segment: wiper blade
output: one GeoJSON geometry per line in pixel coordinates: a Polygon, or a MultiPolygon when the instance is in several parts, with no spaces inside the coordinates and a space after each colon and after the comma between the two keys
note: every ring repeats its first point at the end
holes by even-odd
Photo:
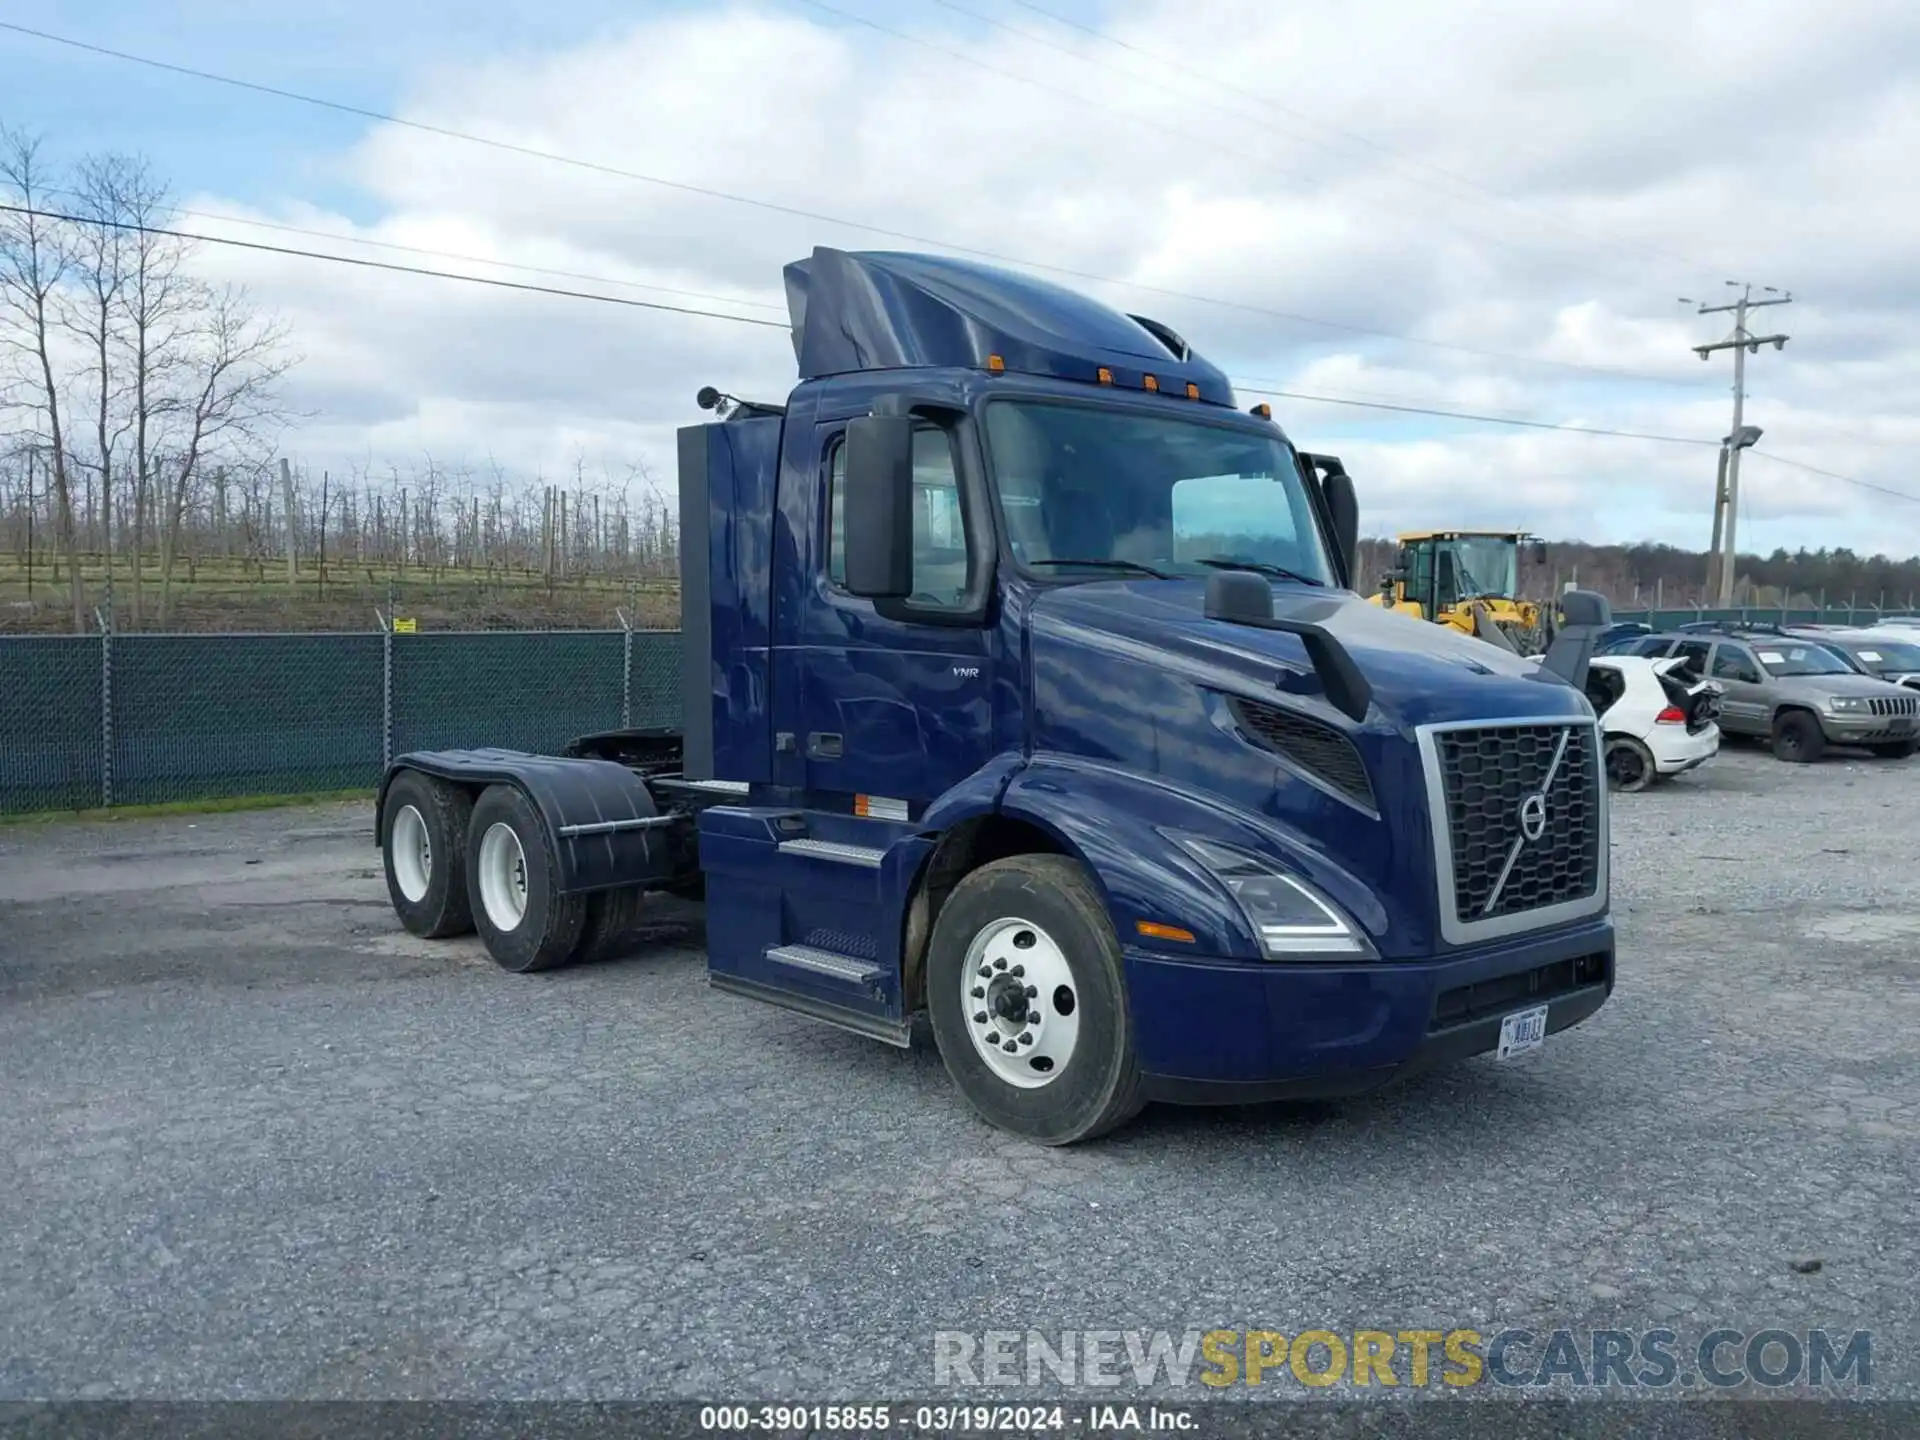
{"type": "Polygon", "coordinates": [[[1028,566],[1077,566],[1095,569],[1105,569],[1143,575],[1158,579],[1166,580],[1174,577],[1150,566],[1138,562],[1109,558],[1094,558],[1080,559],[1060,557],[1025,560],[1028,566]]]}
{"type": "Polygon", "coordinates": [[[1218,556],[1199,559],[1195,563],[1216,568],[1250,571],[1272,578],[1290,581],[1316,587],[1323,587],[1325,582],[1276,565],[1252,560],[1241,560],[1218,556]]]}

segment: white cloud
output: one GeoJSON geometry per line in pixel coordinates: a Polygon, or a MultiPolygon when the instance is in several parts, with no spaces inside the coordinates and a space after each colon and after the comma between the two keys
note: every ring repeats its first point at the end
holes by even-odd
{"type": "MultiPolygon", "coordinates": [[[[643,17],[577,51],[504,55],[478,68],[423,64],[406,116],[794,209],[1225,301],[1240,308],[1084,281],[1067,281],[1170,323],[1233,373],[1277,378],[1289,389],[1717,440],[1729,421],[1729,356],[1701,365],[1687,349],[1723,331],[1675,302],[1679,294],[1722,299],[1729,274],[1794,288],[1804,302],[1761,314],[1794,334],[1786,352],[1753,359],[1749,420],[1767,429],[1762,447],[1920,495],[1906,461],[1920,435],[1911,400],[1920,381],[1920,193],[1902,181],[1920,144],[1920,12],[1897,3],[1632,3],[1579,11],[1497,0],[1468,12],[1382,0],[1294,11],[1248,0],[1195,7],[1150,0],[1118,6],[1110,33],[1164,64],[988,0],[966,1],[1058,47],[1052,50],[931,7],[844,0],[848,7],[1038,86],[806,12],[748,3],[643,17]],[[1434,342],[1421,347],[1259,312],[1314,316],[1434,342]],[[1578,365],[1663,378],[1667,385],[1594,374],[1578,365]]],[[[776,399],[792,382],[792,350],[780,331],[219,250],[201,264],[245,280],[293,323],[303,355],[296,402],[323,411],[293,443],[310,465],[432,452],[555,472],[580,453],[672,471],[671,427],[691,419],[700,384],[776,399]]],[[[390,127],[375,127],[344,164],[382,211],[367,238],[730,298],[729,304],[370,251],[352,253],[775,318],[781,266],[818,244],[911,249],[904,241],[390,127]]],[[[1369,528],[1495,518],[1552,535],[1705,542],[1713,450],[1473,425],[1424,425],[1385,412],[1280,401],[1275,408],[1305,448],[1340,450],[1360,478],[1369,528]]],[[[1920,552],[1920,507],[1753,459],[1746,540],[1920,552]]],[[[287,194],[252,211],[293,224],[351,230],[287,194]]],[[[193,208],[242,214],[238,201],[212,195],[193,208]]]]}

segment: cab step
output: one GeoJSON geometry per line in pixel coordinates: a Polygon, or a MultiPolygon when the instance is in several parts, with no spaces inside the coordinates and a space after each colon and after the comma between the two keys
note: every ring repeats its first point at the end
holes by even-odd
{"type": "Polygon", "coordinates": [[[708,981],[711,988],[767,1003],[903,1049],[913,1048],[911,1021],[899,1020],[787,990],[776,988],[732,975],[709,971],[708,981]]]}
{"type": "Polygon", "coordinates": [[[799,838],[780,842],[778,849],[783,856],[790,856],[876,870],[881,866],[886,853],[883,849],[811,838],[799,838]]]}
{"type": "Polygon", "coordinates": [[[769,948],[765,953],[770,964],[804,970],[858,989],[865,994],[876,993],[886,972],[872,961],[805,944],[788,944],[769,948]]]}

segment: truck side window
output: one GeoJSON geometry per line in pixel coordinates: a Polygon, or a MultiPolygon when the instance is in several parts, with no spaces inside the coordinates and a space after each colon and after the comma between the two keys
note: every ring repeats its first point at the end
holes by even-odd
{"type": "Polygon", "coordinates": [[[1715,650],[1712,667],[1712,678],[1751,683],[1760,683],[1761,678],[1756,665],[1741,647],[1721,643],[1715,650]]]}
{"type": "MultiPolygon", "coordinates": [[[[913,463],[915,490],[913,509],[914,547],[914,592],[910,602],[921,606],[953,609],[965,607],[970,569],[970,557],[950,437],[937,427],[923,426],[915,430],[913,463]]],[[[828,577],[835,586],[845,585],[844,514],[845,446],[837,442],[832,452],[829,485],[828,577]]]]}
{"type": "Polygon", "coordinates": [[[1708,642],[1691,640],[1678,642],[1673,652],[1674,656],[1684,659],[1684,668],[1689,671],[1697,678],[1705,678],[1710,647],[1708,642]]]}

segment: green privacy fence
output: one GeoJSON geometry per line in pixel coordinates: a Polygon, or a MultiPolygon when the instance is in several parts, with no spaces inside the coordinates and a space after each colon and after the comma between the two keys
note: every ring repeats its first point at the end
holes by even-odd
{"type": "Polygon", "coordinates": [[[1793,608],[1753,606],[1718,609],[1673,608],[1643,609],[1615,606],[1612,611],[1614,621],[1646,623],[1656,630],[1669,629],[1684,624],[1701,622],[1787,625],[1818,624],[1871,627],[1885,614],[1906,613],[1894,611],[1883,612],[1872,607],[1807,607],[1793,608]]]}
{"type": "Polygon", "coordinates": [[[678,725],[680,637],[676,631],[379,634],[128,635],[0,638],[0,814],[329,791],[374,786],[388,757],[413,750],[484,745],[552,752],[579,734],[630,726],[678,725]]]}

